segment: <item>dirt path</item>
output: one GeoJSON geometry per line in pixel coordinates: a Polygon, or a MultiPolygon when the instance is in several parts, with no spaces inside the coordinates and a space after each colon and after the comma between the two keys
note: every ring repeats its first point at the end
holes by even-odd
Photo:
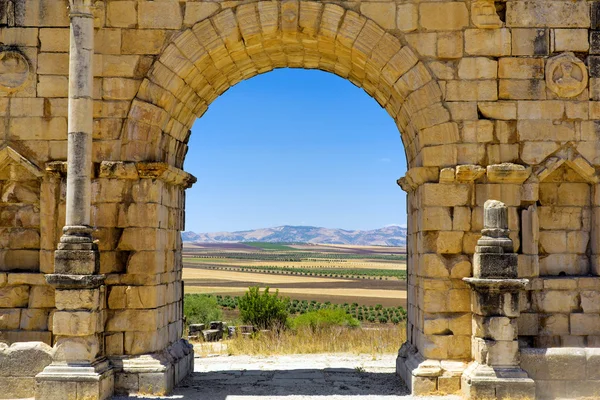
{"type": "MultiPolygon", "coordinates": [[[[195,373],[184,381],[173,395],[165,398],[189,400],[291,400],[405,400],[412,399],[403,383],[395,374],[395,354],[375,357],[369,355],[337,354],[320,354],[316,355],[290,355],[273,357],[223,356],[195,359],[195,373]]],[[[459,400],[458,396],[434,397],[437,400],[459,400]]],[[[425,396],[418,400],[426,400],[425,396]]]]}

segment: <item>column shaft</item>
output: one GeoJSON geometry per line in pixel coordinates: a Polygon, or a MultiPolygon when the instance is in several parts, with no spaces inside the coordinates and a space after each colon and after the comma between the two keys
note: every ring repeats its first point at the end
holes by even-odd
{"type": "Polygon", "coordinates": [[[83,11],[79,10],[71,14],[70,45],[69,98],[68,127],[68,157],[67,180],[66,219],[67,234],[70,226],[90,226],[92,149],[93,119],[93,102],[92,98],[93,84],[92,64],[93,60],[94,21],[90,9],[83,11]]]}

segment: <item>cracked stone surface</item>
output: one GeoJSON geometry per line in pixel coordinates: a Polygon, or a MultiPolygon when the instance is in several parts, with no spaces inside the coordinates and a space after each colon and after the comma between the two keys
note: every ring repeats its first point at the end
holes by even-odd
{"type": "MultiPolygon", "coordinates": [[[[204,358],[196,358],[195,373],[182,382],[170,397],[115,397],[116,400],[144,398],[199,400],[272,400],[276,399],[297,400],[313,399],[342,400],[409,399],[413,398],[404,384],[395,374],[395,354],[381,356],[342,354],[320,354],[316,355],[293,355],[262,357],[250,356],[220,356],[204,358]]],[[[459,400],[459,396],[445,396],[434,399],[459,400]]]]}

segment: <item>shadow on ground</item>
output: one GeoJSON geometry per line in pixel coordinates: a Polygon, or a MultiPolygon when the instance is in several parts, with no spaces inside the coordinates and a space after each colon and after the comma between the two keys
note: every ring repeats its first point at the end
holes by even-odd
{"type": "Polygon", "coordinates": [[[183,394],[194,399],[231,400],[232,396],[275,396],[279,397],[296,396],[336,396],[376,395],[380,398],[385,395],[407,395],[408,391],[399,378],[393,373],[385,373],[363,372],[359,369],[333,368],[318,369],[274,370],[269,371],[259,370],[224,371],[196,373],[189,377],[180,385],[174,394],[183,394]]]}
{"type": "MultiPolygon", "coordinates": [[[[240,370],[205,372],[196,372],[184,380],[177,388],[171,396],[158,397],[164,399],[204,400],[231,400],[254,399],[258,400],[277,399],[321,399],[325,397],[332,399],[400,399],[409,394],[407,388],[395,374],[390,372],[364,372],[358,369],[334,368],[319,369],[273,370],[268,371],[260,370],[240,370]]],[[[133,397],[115,397],[115,400],[133,399],[133,397]]]]}

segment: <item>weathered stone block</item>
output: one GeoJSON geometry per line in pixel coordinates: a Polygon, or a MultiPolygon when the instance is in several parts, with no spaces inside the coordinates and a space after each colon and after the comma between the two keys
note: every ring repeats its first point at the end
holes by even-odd
{"type": "Polygon", "coordinates": [[[521,367],[527,372],[529,376],[535,380],[554,380],[558,381],[567,380],[586,380],[586,353],[584,349],[566,348],[557,348],[535,349],[521,349],[521,367]]]}
{"type": "Polygon", "coordinates": [[[571,291],[561,291],[551,290],[553,291],[535,292],[533,295],[533,300],[536,307],[539,312],[553,313],[557,312],[564,313],[569,313],[574,311],[578,308],[577,301],[577,292],[571,291]]]}
{"type": "Polygon", "coordinates": [[[515,1],[507,4],[506,19],[506,24],[510,27],[524,27],[528,28],[537,27],[575,27],[588,28],[590,25],[590,16],[589,7],[586,2],[555,1],[547,3],[540,4],[527,1],[515,1]]]}
{"type": "Polygon", "coordinates": [[[202,20],[215,13],[219,9],[219,5],[215,3],[187,3],[186,6],[184,18],[184,25],[192,25],[202,20]]]}
{"type": "Polygon", "coordinates": [[[539,334],[542,335],[552,336],[569,335],[569,316],[566,314],[553,314],[547,315],[541,314],[539,318],[539,334]]]}
{"type": "Polygon", "coordinates": [[[417,5],[413,4],[399,4],[397,9],[396,20],[396,28],[404,32],[410,32],[416,30],[418,27],[418,10],[417,5]]]}
{"type": "Polygon", "coordinates": [[[115,332],[124,331],[146,331],[151,332],[163,326],[162,314],[165,310],[154,309],[152,310],[116,310],[108,312],[108,319],[106,325],[106,330],[115,332]]]}
{"type": "Polygon", "coordinates": [[[123,30],[122,37],[122,53],[127,54],[158,54],[160,51],[166,39],[166,32],[159,29],[147,29],[145,30],[129,29],[127,30],[123,30]]]}
{"type": "Polygon", "coordinates": [[[133,331],[124,333],[124,342],[125,354],[136,355],[154,352],[159,350],[167,344],[164,338],[166,334],[165,331],[157,330],[158,331],[139,332],[133,331]]]}
{"type": "Polygon", "coordinates": [[[423,205],[426,206],[437,206],[448,207],[468,205],[470,194],[469,185],[465,184],[446,185],[434,184],[430,184],[426,183],[419,188],[420,193],[423,205]]]}
{"type": "Polygon", "coordinates": [[[516,28],[512,30],[512,54],[520,56],[544,55],[548,55],[550,47],[549,30],[541,28],[537,29],[528,29],[516,28]]]}
{"type": "Polygon", "coordinates": [[[473,338],[473,348],[472,353],[475,360],[482,364],[493,366],[514,366],[519,365],[519,354],[518,341],[513,340],[509,341],[502,341],[486,340],[478,338],[473,338]]]}
{"type": "Polygon", "coordinates": [[[396,29],[396,5],[392,3],[388,2],[367,2],[362,4],[361,5],[360,10],[362,14],[376,22],[380,26],[385,29],[396,29]]]}
{"type": "Polygon", "coordinates": [[[447,207],[427,207],[420,211],[420,223],[419,225],[422,231],[443,230],[452,230],[452,222],[450,214],[450,209],[447,207]]]}
{"type": "Polygon", "coordinates": [[[421,15],[426,15],[429,17],[421,19],[421,27],[427,30],[459,30],[464,28],[469,25],[468,11],[465,5],[466,4],[450,2],[451,3],[421,3],[419,9],[421,15]]]}
{"type": "Polygon", "coordinates": [[[138,23],[140,28],[147,29],[177,29],[181,28],[183,18],[179,4],[175,2],[145,2],[141,3],[138,3],[138,23]]]}
{"type": "Polygon", "coordinates": [[[572,335],[600,335],[600,315],[596,314],[588,314],[576,313],[570,315],[570,327],[572,335]]]}
{"type": "Polygon", "coordinates": [[[30,290],[29,307],[34,308],[54,308],[55,304],[55,292],[53,287],[47,286],[32,286],[30,290]]]}
{"type": "Polygon", "coordinates": [[[25,309],[21,311],[20,329],[24,330],[39,331],[43,331],[48,330],[48,311],[43,309],[25,309]]]}
{"type": "Polygon", "coordinates": [[[502,341],[503,340],[507,341],[516,340],[518,332],[517,327],[517,319],[513,318],[492,316],[494,317],[486,317],[477,315],[473,315],[473,335],[480,338],[502,341]]]}
{"type": "Polygon", "coordinates": [[[518,334],[522,336],[534,336],[538,335],[539,331],[539,327],[538,314],[536,313],[521,313],[517,319],[518,323],[518,334]]]}
{"type": "Polygon", "coordinates": [[[97,312],[79,311],[58,311],[53,314],[53,327],[52,332],[56,335],[63,336],[87,336],[92,335],[98,332],[102,332],[103,320],[101,314],[97,312]]]}
{"type": "Polygon", "coordinates": [[[56,308],[59,310],[82,310],[80,309],[97,310],[102,306],[100,299],[101,299],[101,293],[100,289],[61,289],[56,291],[56,308]]]}
{"type": "Polygon", "coordinates": [[[588,31],[587,29],[553,29],[554,37],[554,51],[558,52],[563,51],[582,52],[586,52],[589,50],[588,31]]]}
{"type": "Polygon", "coordinates": [[[124,332],[118,332],[116,333],[105,334],[105,348],[106,354],[110,356],[119,355],[124,355],[124,332]]]}
{"type": "Polygon", "coordinates": [[[498,96],[500,99],[519,100],[525,100],[546,99],[546,85],[544,80],[538,79],[523,80],[507,79],[501,79],[499,82],[498,96]]]}
{"type": "Polygon", "coordinates": [[[107,24],[112,27],[129,28],[133,28],[137,23],[137,19],[136,2],[129,0],[127,1],[114,1],[107,4],[107,24]]]}
{"type": "Polygon", "coordinates": [[[482,316],[504,315],[508,317],[518,317],[520,311],[518,306],[519,304],[519,297],[518,293],[503,293],[491,291],[480,291],[482,292],[472,291],[472,313],[482,316]]]}
{"type": "Polygon", "coordinates": [[[468,81],[456,80],[446,82],[446,100],[451,101],[490,101],[498,99],[498,95],[497,82],[494,80],[468,81]]]}
{"type": "Polygon", "coordinates": [[[21,309],[9,309],[3,308],[5,309],[0,309],[0,330],[14,330],[19,329],[20,321],[21,309]]]}
{"type": "Polygon", "coordinates": [[[507,29],[490,30],[486,29],[467,29],[465,32],[465,52],[470,55],[493,56],[499,57],[500,56],[509,55],[511,51],[511,32],[507,29]]]}
{"type": "Polygon", "coordinates": [[[29,300],[29,287],[24,285],[17,286],[9,286],[0,288],[0,308],[27,307],[29,300]]]}

